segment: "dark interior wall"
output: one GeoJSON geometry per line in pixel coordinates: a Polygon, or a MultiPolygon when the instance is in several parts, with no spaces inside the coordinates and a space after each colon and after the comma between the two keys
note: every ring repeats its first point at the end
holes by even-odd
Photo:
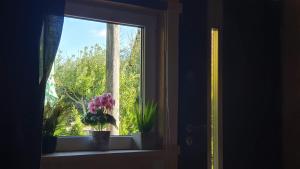
{"type": "Polygon", "coordinates": [[[299,105],[300,97],[300,0],[284,0],[283,10],[282,41],[283,48],[282,49],[283,80],[283,143],[284,165],[285,169],[296,169],[300,168],[300,103],[299,105]]]}
{"type": "MultiPolygon", "coordinates": [[[[223,127],[223,169],[282,169],[281,142],[282,127],[281,118],[281,80],[280,35],[280,1],[270,0],[223,0],[223,23],[221,30],[222,77],[223,127]]],[[[209,71],[209,32],[207,16],[207,1],[183,1],[183,12],[181,17],[180,32],[179,84],[179,142],[181,150],[179,161],[179,168],[207,168],[207,127],[207,98],[209,71]],[[187,145],[187,138],[192,138],[192,145],[187,145]]]]}
{"type": "Polygon", "coordinates": [[[280,39],[280,2],[272,0],[223,0],[223,20],[222,43],[223,63],[222,67],[223,111],[223,161],[224,169],[277,169],[281,168],[281,96],[280,39]]]}

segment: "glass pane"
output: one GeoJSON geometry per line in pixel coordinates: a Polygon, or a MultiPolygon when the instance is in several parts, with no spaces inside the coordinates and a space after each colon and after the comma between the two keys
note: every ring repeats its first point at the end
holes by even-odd
{"type": "Polygon", "coordinates": [[[139,103],[141,87],[141,42],[141,38],[142,28],[131,26],[110,24],[103,22],[94,21],[65,17],[64,25],[60,43],[54,65],[47,83],[45,102],[45,109],[44,116],[47,117],[54,109],[59,107],[62,113],[58,119],[58,124],[55,130],[54,134],[58,136],[76,136],[89,135],[90,131],[97,127],[84,124],[83,121],[84,115],[90,111],[88,105],[92,99],[105,93],[111,93],[115,101],[114,107],[108,113],[113,115],[117,122],[117,127],[103,126],[102,130],[112,130],[112,134],[119,135],[129,135],[138,131],[135,119],[135,115],[132,110],[134,105],[139,103]]]}

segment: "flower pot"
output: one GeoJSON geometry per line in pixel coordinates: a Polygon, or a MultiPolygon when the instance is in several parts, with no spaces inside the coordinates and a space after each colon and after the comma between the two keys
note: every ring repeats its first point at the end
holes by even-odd
{"type": "Polygon", "coordinates": [[[135,142],[138,149],[147,150],[152,150],[157,148],[157,143],[156,136],[155,134],[150,132],[151,133],[138,133],[133,136],[133,138],[135,142]]]}
{"type": "Polygon", "coordinates": [[[93,147],[94,145],[95,150],[104,151],[105,151],[109,150],[110,136],[110,131],[92,131],[93,143],[93,147]]]}
{"type": "Polygon", "coordinates": [[[57,137],[53,136],[43,136],[42,139],[42,153],[45,154],[51,153],[55,152],[56,148],[57,141],[57,137]]]}

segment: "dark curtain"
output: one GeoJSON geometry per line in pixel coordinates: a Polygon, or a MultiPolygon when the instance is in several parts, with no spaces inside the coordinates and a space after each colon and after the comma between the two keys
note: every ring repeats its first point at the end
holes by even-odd
{"type": "MultiPolygon", "coordinates": [[[[43,93],[42,87],[39,82],[39,67],[40,43],[42,28],[47,22],[51,22],[51,19],[47,19],[49,14],[63,16],[64,3],[63,0],[49,0],[49,3],[45,0],[15,0],[13,1],[5,0],[0,2],[0,15],[1,19],[0,34],[1,39],[0,66],[0,115],[1,119],[0,126],[1,131],[0,142],[0,150],[1,154],[0,163],[0,168],[13,169],[11,168],[24,169],[38,169],[40,160],[41,150],[42,103],[43,93]]],[[[46,30],[44,33],[44,49],[48,49],[47,38],[51,39],[51,35],[46,35],[46,30]]]]}
{"type": "Polygon", "coordinates": [[[59,44],[63,26],[64,18],[64,2],[62,1],[57,0],[56,1],[50,3],[48,7],[48,11],[44,17],[42,30],[40,40],[40,45],[39,68],[39,75],[40,91],[41,95],[40,100],[40,108],[43,113],[44,104],[45,90],[47,81],[50,74],[53,63],[55,59],[56,54],[59,44]]]}

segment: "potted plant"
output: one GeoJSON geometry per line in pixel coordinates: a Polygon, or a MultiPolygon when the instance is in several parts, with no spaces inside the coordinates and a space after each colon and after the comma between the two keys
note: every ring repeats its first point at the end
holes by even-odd
{"type": "Polygon", "coordinates": [[[89,102],[88,107],[89,111],[84,115],[83,120],[82,120],[84,124],[89,125],[94,129],[91,131],[94,145],[97,150],[101,150],[104,151],[109,149],[110,133],[110,131],[104,130],[108,124],[112,125],[116,127],[116,122],[115,118],[111,115],[109,114],[112,110],[115,104],[115,101],[110,93],[105,93],[102,95],[98,96],[94,98],[89,102]]]}
{"type": "Polygon", "coordinates": [[[136,103],[133,110],[136,116],[136,121],[138,126],[139,132],[134,137],[134,139],[138,148],[141,149],[154,149],[156,146],[156,139],[155,134],[151,131],[154,125],[155,121],[157,117],[157,106],[155,103],[151,102],[146,102],[142,110],[138,103],[136,103]]]}
{"type": "Polygon", "coordinates": [[[59,101],[52,106],[47,102],[46,106],[45,104],[43,119],[42,139],[42,153],[44,154],[48,153],[52,153],[54,152],[56,148],[57,138],[54,133],[55,133],[56,127],[58,123],[58,119],[61,114],[63,111],[63,107],[61,103],[61,101],[59,101]]]}

